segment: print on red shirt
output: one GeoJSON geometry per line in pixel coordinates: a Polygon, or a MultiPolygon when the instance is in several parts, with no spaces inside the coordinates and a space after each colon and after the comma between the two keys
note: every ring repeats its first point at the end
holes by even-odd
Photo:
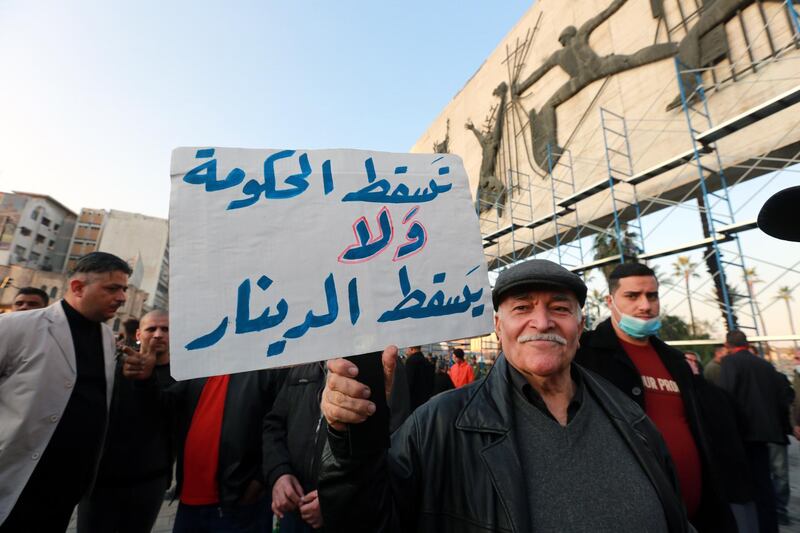
{"type": "Polygon", "coordinates": [[[625,351],[641,376],[644,387],[644,399],[645,411],[662,435],[675,465],[682,496],[690,519],[694,516],[700,504],[702,489],[702,468],[698,450],[689,426],[679,386],[674,380],[655,350],[650,344],[644,346],[634,345],[620,340],[625,351]]]}

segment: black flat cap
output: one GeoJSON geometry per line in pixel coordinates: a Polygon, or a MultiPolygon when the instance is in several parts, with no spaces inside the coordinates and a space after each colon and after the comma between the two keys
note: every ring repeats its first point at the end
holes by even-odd
{"type": "Polygon", "coordinates": [[[768,235],[783,240],[800,242],[800,222],[798,218],[798,208],[800,208],[800,186],[794,186],[780,191],[769,198],[762,207],[757,218],[758,227],[768,235]]]}
{"type": "Polygon", "coordinates": [[[582,308],[584,304],[587,292],[587,288],[583,281],[580,277],[561,266],[551,261],[539,259],[533,259],[515,265],[500,273],[496,281],[492,294],[493,305],[496,311],[501,302],[511,291],[527,287],[555,287],[573,292],[582,308]]]}

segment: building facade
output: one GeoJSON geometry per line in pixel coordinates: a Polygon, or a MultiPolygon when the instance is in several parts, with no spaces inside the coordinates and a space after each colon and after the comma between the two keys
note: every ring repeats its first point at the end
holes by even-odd
{"type": "Polygon", "coordinates": [[[10,193],[0,193],[0,265],[11,266],[16,265],[33,269],[60,273],[64,267],[74,226],[78,215],[59,202],[47,195],[14,191],[10,193]]]}
{"type": "Polygon", "coordinates": [[[146,308],[168,309],[169,264],[168,255],[168,221],[165,219],[117,210],[87,209],[81,210],[70,246],[69,258],[67,264],[68,272],[82,255],[95,251],[100,251],[114,254],[130,262],[141,261],[142,265],[141,281],[135,285],[147,293],[146,308]]]}

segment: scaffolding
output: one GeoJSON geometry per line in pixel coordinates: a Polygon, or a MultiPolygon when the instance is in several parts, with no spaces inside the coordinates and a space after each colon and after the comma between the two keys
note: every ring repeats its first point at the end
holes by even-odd
{"type": "MultiPolygon", "coordinates": [[[[766,333],[759,326],[757,305],[738,233],[756,228],[755,220],[737,221],[728,189],[750,177],[786,169],[800,162],[800,153],[779,153],[772,149],[744,161],[728,162],[720,152],[717,142],[800,102],[800,84],[733,117],[714,123],[708,104],[708,95],[734,82],[747,83],[747,75],[759,73],[770,63],[782,61],[789,48],[800,48],[800,21],[793,0],[786,0],[783,7],[791,32],[790,44],[776,45],[769,31],[769,22],[760,3],[763,30],[767,35],[771,52],[768,58],[756,59],[751,50],[757,34],[751,43],[742,24],[747,50],[744,67],[727,52],[730,74],[713,66],[687,70],[675,59],[675,72],[685,130],[691,147],[673,154],[654,164],[639,168],[631,148],[629,123],[634,122],[634,129],[649,118],[632,119],[604,104],[599,109],[604,158],[591,163],[603,169],[604,177],[576,190],[573,151],[567,148],[555,155],[549,146],[545,175],[522,174],[519,170],[519,153],[512,153],[520,136],[530,163],[530,148],[525,142],[524,133],[526,126],[512,100],[508,111],[509,123],[517,122],[507,127],[505,154],[507,189],[506,216],[497,216],[484,227],[484,247],[490,268],[495,272],[531,257],[549,258],[584,276],[593,269],[633,258],[647,261],[703,249],[703,262],[716,264],[717,278],[706,279],[716,285],[727,329],[740,328],[755,338],[766,333]],[[664,207],[667,215],[650,229],[650,234],[678,209],[691,209],[703,218],[703,238],[678,242],[666,248],[652,251],[646,248],[647,234],[641,218],[664,207]],[[671,172],[672,182],[692,171],[697,176],[694,183],[683,187],[679,199],[658,194],[640,195],[638,187],[671,172]],[[603,234],[613,236],[616,254],[598,259],[586,259],[587,240],[603,234]],[[550,213],[534,213],[535,190],[544,190],[547,184],[552,198],[550,213]],[[581,205],[586,200],[610,207],[610,216],[587,212],[581,205]],[[536,239],[535,230],[547,226],[544,239],[536,239]],[[733,282],[739,276],[744,282],[744,288],[738,290],[733,282]],[[693,88],[685,87],[686,74],[692,74],[693,88]]],[[[512,53],[507,51],[510,81],[517,78],[539,24],[537,19],[536,27],[512,53]]],[[[680,23],[667,28],[671,41],[674,32],[687,31],[687,22],[701,15],[702,5],[697,10],[684,15],[680,23]]],[[[720,304],[713,298],[705,303],[716,307],[720,304]]],[[[799,273],[795,265],[782,271],[799,273]]],[[[672,81],[664,86],[664,92],[677,84],[672,81]]],[[[675,126],[675,116],[664,120],[675,126]]],[[[571,138],[563,145],[569,148],[571,138]]]]}
{"type": "Polygon", "coordinates": [[[610,191],[611,198],[618,255],[623,262],[628,258],[637,256],[645,251],[641,218],[641,212],[636,191],[636,183],[630,183],[633,173],[633,163],[630,148],[627,124],[624,116],[601,107],[600,114],[608,176],[608,187],[610,191]],[[624,221],[625,209],[633,210],[634,214],[627,222],[627,226],[632,229],[632,236],[639,241],[632,244],[635,249],[630,249],[625,245],[628,241],[624,221]],[[618,199],[620,193],[615,191],[615,185],[621,182],[630,184],[632,198],[628,201],[618,199]]]}
{"type": "Polygon", "coordinates": [[[693,156],[692,160],[696,168],[703,199],[703,215],[706,222],[705,228],[711,240],[710,245],[713,252],[719,278],[717,282],[718,290],[721,294],[728,330],[745,328],[751,330],[755,335],[759,334],[756,313],[738,233],[734,233],[731,238],[736,247],[736,252],[728,259],[723,259],[723,254],[716,230],[717,226],[730,226],[736,223],[728,188],[728,182],[716,144],[712,142],[700,142],[699,137],[713,128],[712,118],[709,111],[701,73],[691,72],[695,79],[696,97],[688,92],[682,81],[684,73],[691,70],[683,66],[676,57],[675,64],[683,111],[692,143],[693,156]],[[736,318],[733,299],[737,297],[746,299],[751,311],[752,323],[744,323],[736,318]],[[746,294],[733,294],[729,286],[727,269],[739,271],[745,280],[746,294]],[[711,190],[707,181],[712,175],[719,180],[719,185],[715,192],[711,190]],[[713,167],[708,169],[701,159],[704,153],[710,153],[713,167]]]}

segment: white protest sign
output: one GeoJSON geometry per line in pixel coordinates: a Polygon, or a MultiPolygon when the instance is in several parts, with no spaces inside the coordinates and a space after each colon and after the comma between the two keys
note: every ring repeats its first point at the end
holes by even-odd
{"type": "Polygon", "coordinates": [[[172,374],[177,380],[298,364],[381,350],[388,344],[408,346],[483,335],[492,330],[492,303],[478,224],[461,159],[451,154],[402,154],[349,150],[270,150],[184,147],[173,150],[171,171],[170,240],[170,313],[172,374]]]}

